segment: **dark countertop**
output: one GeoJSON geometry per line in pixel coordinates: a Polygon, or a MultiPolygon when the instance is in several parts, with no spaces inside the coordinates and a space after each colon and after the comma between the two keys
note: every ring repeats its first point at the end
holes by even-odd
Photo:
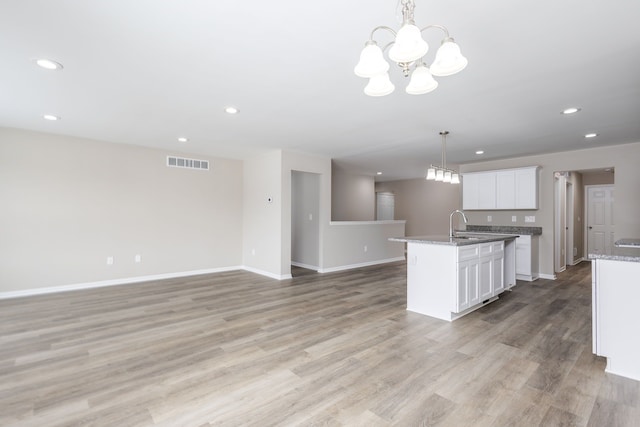
{"type": "Polygon", "coordinates": [[[636,238],[625,238],[617,240],[614,245],[617,247],[625,247],[636,248],[640,248],[640,239],[636,238]]]}
{"type": "Polygon", "coordinates": [[[542,235],[542,227],[522,226],[512,226],[490,225],[472,225],[466,224],[466,231],[470,232],[491,233],[508,234],[531,235],[542,235]]]}
{"type": "Polygon", "coordinates": [[[461,246],[471,245],[490,242],[512,240],[519,236],[514,235],[500,234],[473,234],[468,232],[454,237],[450,237],[446,235],[413,236],[389,238],[390,241],[411,243],[430,244],[440,245],[461,246]]]}

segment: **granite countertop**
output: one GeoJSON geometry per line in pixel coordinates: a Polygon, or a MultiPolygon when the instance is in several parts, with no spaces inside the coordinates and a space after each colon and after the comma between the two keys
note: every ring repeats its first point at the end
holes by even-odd
{"type": "Polygon", "coordinates": [[[598,259],[619,261],[636,262],[640,262],[640,245],[636,248],[622,247],[614,247],[611,254],[598,254],[590,253],[588,256],[589,259],[598,259]]]}
{"type": "Polygon", "coordinates": [[[446,235],[413,236],[388,238],[390,241],[427,244],[458,246],[464,246],[490,242],[510,240],[514,239],[519,236],[507,234],[475,234],[466,232],[454,237],[450,237],[446,235]]]}
{"type": "Polygon", "coordinates": [[[466,231],[470,232],[489,233],[509,234],[528,235],[542,235],[542,227],[522,226],[511,226],[489,225],[472,225],[466,224],[466,231]]]}
{"type": "Polygon", "coordinates": [[[619,247],[640,248],[640,239],[636,238],[624,238],[615,242],[614,245],[617,247],[619,247]]]}

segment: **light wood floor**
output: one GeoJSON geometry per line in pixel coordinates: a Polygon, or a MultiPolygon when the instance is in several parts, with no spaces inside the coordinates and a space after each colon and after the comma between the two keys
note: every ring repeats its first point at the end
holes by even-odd
{"type": "Polygon", "coordinates": [[[640,426],[640,383],[604,373],[605,361],[591,354],[591,307],[590,264],[585,262],[551,281],[522,282],[496,302],[451,324],[406,311],[406,265],[401,263],[330,274],[315,274],[296,269],[294,279],[280,282],[246,272],[231,272],[188,278],[0,301],[0,426],[273,426],[574,426],[640,426]]]}

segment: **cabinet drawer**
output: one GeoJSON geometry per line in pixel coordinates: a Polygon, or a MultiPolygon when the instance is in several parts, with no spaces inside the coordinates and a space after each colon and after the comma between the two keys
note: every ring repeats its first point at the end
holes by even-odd
{"type": "Polygon", "coordinates": [[[459,262],[473,259],[477,259],[479,255],[479,245],[471,245],[469,246],[464,246],[458,247],[457,253],[458,257],[457,261],[459,262]]]}
{"type": "Polygon", "coordinates": [[[501,241],[499,242],[495,242],[487,243],[479,245],[480,247],[480,255],[481,257],[487,255],[493,254],[498,252],[502,252],[504,248],[504,243],[505,242],[501,241]]]}

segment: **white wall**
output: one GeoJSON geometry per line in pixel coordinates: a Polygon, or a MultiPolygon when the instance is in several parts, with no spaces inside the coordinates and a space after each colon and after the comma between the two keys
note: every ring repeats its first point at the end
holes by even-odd
{"type": "Polygon", "coordinates": [[[0,293],[47,288],[94,282],[239,266],[241,262],[242,228],[242,161],[196,156],[212,162],[209,172],[166,167],[166,156],[181,153],[12,129],[0,128],[0,260],[0,293]],[[106,260],[108,256],[114,257],[114,264],[108,267],[106,260]],[[141,263],[134,263],[135,254],[141,254],[141,263]]]}
{"type": "Polygon", "coordinates": [[[456,209],[461,209],[461,186],[457,184],[451,184],[426,180],[422,178],[417,179],[403,180],[376,183],[375,188],[377,192],[392,192],[395,196],[395,218],[406,220],[406,234],[410,236],[433,235],[447,235],[449,231],[449,214],[456,209]]]}
{"type": "Polygon", "coordinates": [[[626,237],[640,237],[640,198],[638,189],[640,185],[640,168],[637,163],[640,158],[640,143],[629,144],[572,151],[461,165],[460,172],[470,172],[537,165],[541,166],[539,192],[540,190],[539,209],[535,211],[467,211],[471,223],[478,224],[511,225],[511,215],[517,215],[519,219],[517,224],[539,226],[544,230],[540,240],[540,273],[547,275],[554,275],[554,171],[571,171],[615,167],[615,178],[616,194],[614,205],[615,239],[626,237]],[[536,222],[528,224],[521,222],[525,215],[536,215],[536,222]],[[492,215],[493,223],[487,222],[487,215],[492,215]]]}
{"type": "Polygon", "coordinates": [[[375,220],[375,180],[373,176],[370,176],[353,173],[332,161],[331,196],[331,219],[334,221],[370,221],[375,220]]]}
{"type": "MultiPolygon", "coordinates": [[[[276,278],[283,278],[290,275],[290,271],[283,271],[281,267],[282,239],[282,223],[281,219],[283,215],[290,217],[290,206],[283,212],[284,198],[281,182],[282,158],[282,151],[275,151],[262,156],[246,160],[244,164],[243,199],[243,246],[242,250],[244,266],[250,270],[276,278]]],[[[286,197],[291,198],[289,193],[286,197]]]]}

